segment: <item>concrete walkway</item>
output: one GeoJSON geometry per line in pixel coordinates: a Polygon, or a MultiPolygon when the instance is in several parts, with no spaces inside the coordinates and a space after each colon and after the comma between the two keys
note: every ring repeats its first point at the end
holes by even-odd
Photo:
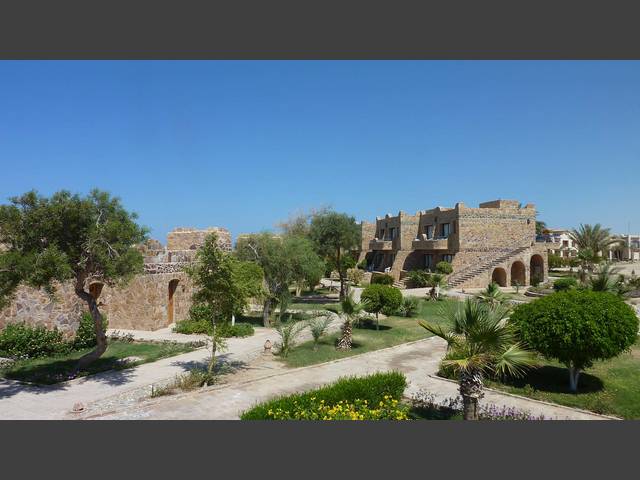
{"type": "MultiPolygon", "coordinates": [[[[458,384],[431,376],[436,372],[446,347],[442,340],[433,337],[427,339],[318,365],[271,373],[267,371],[264,377],[222,386],[216,386],[179,396],[154,399],[129,409],[97,417],[103,419],[237,419],[241,413],[256,404],[277,396],[313,389],[349,375],[363,375],[381,371],[397,370],[405,373],[409,382],[405,395],[411,396],[423,390],[433,394],[438,401],[458,396],[458,384]]],[[[542,415],[551,419],[595,420],[607,418],[592,413],[505,394],[488,390],[482,402],[525,410],[536,416],[542,415]]]]}
{"type": "MultiPolygon", "coordinates": [[[[151,363],[144,364],[134,368],[107,372],[49,386],[33,386],[6,379],[0,379],[0,419],[57,419],[66,418],[76,402],[86,405],[133,392],[137,397],[150,395],[152,385],[161,385],[196,366],[206,364],[211,352],[203,347],[188,353],[167,358],[151,363]]],[[[219,361],[238,368],[251,362],[262,354],[266,340],[275,343],[279,337],[273,329],[257,327],[253,336],[244,338],[230,338],[227,342],[228,350],[219,356],[219,361]]],[[[198,340],[197,336],[176,334],[168,331],[147,332],[137,331],[128,331],[138,340],[162,341],[166,340],[177,341],[176,335],[187,338],[191,341],[198,340]]],[[[342,323],[336,314],[330,313],[334,318],[329,330],[336,331],[342,323]]],[[[306,341],[311,339],[309,331],[305,329],[298,341],[306,341]]]]}

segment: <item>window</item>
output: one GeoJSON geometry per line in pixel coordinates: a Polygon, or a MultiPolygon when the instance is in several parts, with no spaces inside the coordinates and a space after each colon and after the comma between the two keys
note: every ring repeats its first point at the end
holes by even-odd
{"type": "Polygon", "coordinates": [[[568,240],[563,240],[562,244],[564,248],[565,247],[568,247],[569,245],[569,244],[568,240]]]}
{"type": "Polygon", "coordinates": [[[424,227],[425,233],[427,238],[429,239],[433,238],[433,225],[428,225],[424,227]]]}
{"type": "Polygon", "coordinates": [[[396,233],[396,229],[392,227],[392,228],[389,229],[389,239],[392,240],[395,238],[396,233]]]}
{"type": "Polygon", "coordinates": [[[451,254],[443,254],[442,256],[442,260],[448,262],[448,263],[452,263],[453,261],[453,255],[451,254]]]}
{"type": "Polygon", "coordinates": [[[449,236],[450,232],[450,224],[448,223],[444,223],[446,224],[442,224],[442,230],[441,228],[442,235],[440,235],[444,238],[446,238],[449,236]]]}
{"type": "Polygon", "coordinates": [[[385,229],[381,229],[380,232],[380,234],[378,238],[380,239],[384,239],[385,231],[385,229]]]}
{"type": "Polygon", "coordinates": [[[429,270],[432,269],[433,265],[433,254],[425,254],[424,257],[424,262],[425,268],[429,270]]]}

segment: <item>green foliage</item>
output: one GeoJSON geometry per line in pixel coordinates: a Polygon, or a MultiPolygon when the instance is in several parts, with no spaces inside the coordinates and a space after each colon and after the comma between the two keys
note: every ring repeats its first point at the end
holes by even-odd
{"type": "Polygon", "coordinates": [[[554,291],[564,291],[576,288],[578,284],[576,277],[564,277],[554,281],[553,286],[554,291]]]}
{"type": "Polygon", "coordinates": [[[480,302],[485,303],[493,307],[505,304],[508,300],[505,294],[501,290],[498,284],[494,282],[491,282],[486,289],[477,294],[476,297],[480,302]]]}
{"type": "Polygon", "coordinates": [[[71,345],[65,341],[61,332],[56,329],[50,330],[41,325],[37,326],[31,326],[24,323],[9,323],[0,333],[0,356],[18,359],[24,359],[54,356],[67,353],[71,350],[71,345]]]}
{"type": "MultiPolygon", "coordinates": [[[[399,289],[391,286],[378,284],[373,284],[366,287],[361,294],[361,300],[364,310],[371,313],[375,313],[377,318],[379,313],[382,312],[388,315],[395,313],[401,305],[403,300],[402,294],[399,289]]],[[[378,328],[378,321],[375,326],[378,328]]]]}
{"type": "Polygon", "coordinates": [[[317,400],[314,396],[311,400],[311,404],[303,407],[295,401],[292,408],[285,410],[279,407],[271,409],[267,412],[269,420],[322,420],[326,421],[335,420],[408,420],[409,407],[400,403],[398,400],[386,396],[377,404],[371,405],[365,400],[356,399],[352,402],[341,400],[334,404],[328,404],[322,400],[317,400]]]}
{"type": "Polygon", "coordinates": [[[585,290],[571,290],[563,292],[558,292],[530,303],[519,305],[511,316],[511,321],[518,326],[522,340],[548,358],[554,358],[571,368],[579,370],[592,366],[594,361],[612,358],[627,350],[637,339],[638,331],[638,319],[633,309],[617,296],[606,292],[596,292],[585,290]]]}
{"type": "MultiPolygon", "coordinates": [[[[213,329],[211,307],[204,304],[193,304],[190,309],[188,319],[176,322],[173,332],[185,334],[199,334],[212,335],[213,329]]],[[[224,338],[235,337],[244,337],[254,335],[254,329],[251,324],[239,322],[232,326],[230,321],[222,321],[217,324],[217,334],[224,338]]]]}
{"type": "MultiPolygon", "coordinates": [[[[42,287],[52,294],[55,290],[55,283],[74,279],[83,283],[85,279],[96,276],[106,283],[125,281],[143,269],[143,258],[134,245],[142,242],[146,237],[146,229],[137,225],[135,214],[127,212],[122,206],[119,199],[99,190],[94,190],[86,198],[66,191],[60,191],[47,198],[39,195],[34,191],[12,198],[10,205],[0,205],[0,243],[8,248],[0,253],[0,307],[8,302],[18,285],[24,284],[37,288],[42,287]]],[[[83,300],[88,300],[89,292],[84,292],[83,300]]]]}
{"type": "Polygon", "coordinates": [[[357,263],[357,268],[361,270],[366,270],[368,266],[368,262],[367,262],[366,258],[357,263]]]}
{"type": "Polygon", "coordinates": [[[544,233],[547,228],[546,222],[542,221],[536,221],[535,225],[536,235],[540,235],[544,233]]]}
{"type": "Polygon", "coordinates": [[[383,285],[393,285],[394,281],[394,278],[390,275],[386,274],[382,274],[380,275],[376,275],[372,276],[371,281],[372,285],[376,284],[383,285]]]}
{"type": "Polygon", "coordinates": [[[298,287],[300,291],[304,285],[312,289],[319,283],[324,273],[326,266],[324,261],[316,254],[313,242],[305,237],[290,235],[286,235],[283,241],[283,247],[286,256],[290,264],[292,280],[298,287]]]}
{"type": "Polygon", "coordinates": [[[407,276],[409,280],[409,282],[413,288],[423,288],[428,286],[428,283],[431,276],[430,272],[425,270],[419,269],[415,270],[409,271],[407,276]]]}
{"type": "Polygon", "coordinates": [[[318,315],[308,320],[308,324],[311,332],[314,344],[314,348],[316,348],[319,341],[326,333],[333,319],[329,316],[323,315],[318,315]]]}
{"type": "Polygon", "coordinates": [[[295,345],[295,343],[302,331],[307,325],[307,323],[302,321],[290,321],[285,323],[281,322],[277,325],[275,329],[280,338],[280,340],[276,342],[275,346],[279,355],[286,358],[295,345]]]}
{"type": "Polygon", "coordinates": [[[602,227],[599,223],[592,226],[588,224],[584,225],[580,224],[579,228],[572,230],[571,235],[579,250],[589,252],[590,261],[594,261],[599,252],[605,252],[610,249],[613,245],[618,244],[619,240],[613,239],[610,233],[610,229],[602,227]]]}
{"type": "Polygon", "coordinates": [[[437,273],[445,275],[451,274],[453,272],[453,268],[452,264],[446,261],[441,261],[436,264],[436,268],[435,268],[437,273]]]}
{"type": "Polygon", "coordinates": [[[402,316],[407,317],[411,317],[415,316],[418,310],[419,304],[419,299],[415,297],[410,296],[403,298],[402,303],[398,309],[398,311],[402,316]]]}
{"type": "Polygon", "coordinates": [[[388,396],[396,400],[401,400],[407,383],[403,374],[396,372],[378,373],[363,377],[342,378],[333,384],[322,388],[303,393],[282,397],[260,404],[245,412],[241,416],[241,420],[265,420],[273,418],[268,411],[288,411],[292,412],[299,409],[312,410],[316,402],[324,401],[325,405],[336,405],[340,401],[354,403],[357,399],[362,402],[366,400],[369,405],[377,405],[388,396]]]}
{"type": "Polygon", "coordinates": [[[186,392],[195,390],[202,387],[213,383],[215,379],[206,369],[200,368],[194,368],[183,374],[177,375],[170,383],[158,387],[152,386],[151,398],[154,398],[169,395],[180,392],[186,392]]]}
{"type": "Polygon", "coordinates": [[[548,264],[550,269],[560,268],[564,266],[565,266],[565,264],[564,260],[561,256],[553,254],[549,254],[548,257],[548,264]]]}
{"type": "MultiPolygon", "coordinates": [[[[76,350],[95,347],[97,343],[97,339],[95,331],[95,324],[91,315],[87,312],[82,314],[79,325],[72,343],[72,348],[76,350]]],[[[106,318],[103,314],[102,319],[102,328],[104,332],[106,332],[108,323],[106,318]]]]}
{"type": "Polygon", "coordinates": [[[357,286],[358,285],[362,282],[364,278],[364,271],[357,268],[352,268],[348,270],[347,271],[347,279],[352,283],[357,286]]]}

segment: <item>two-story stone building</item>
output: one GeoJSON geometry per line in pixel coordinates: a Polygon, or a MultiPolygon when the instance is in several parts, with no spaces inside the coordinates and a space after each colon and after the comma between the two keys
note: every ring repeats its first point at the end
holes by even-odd
{"type": "Polygon", "coordinates": [[[529,285],[534,280],[543,281],[547,279],[547,253],[545,247],[536,243],[535,227],[536,209],[531,203],[523,206],[516,200],[497,200],[480,204],[478,208],[468,207],[459,202],[452,208],[438,207],[409,215],[401,211],[395,216],[388,214],[383,217],[377,217],[375,223],[362,222],[362,247],[359,260],[366,259],[369,270],[389,273],[397,280],[402,280],[408,271],[418,269],[433,270],[438,262],[446,261],[452,264],[454,273],[447,278],[450,285],[456,287],[484,287],[493,280],[502,286],[516,285],[529,285]]]}

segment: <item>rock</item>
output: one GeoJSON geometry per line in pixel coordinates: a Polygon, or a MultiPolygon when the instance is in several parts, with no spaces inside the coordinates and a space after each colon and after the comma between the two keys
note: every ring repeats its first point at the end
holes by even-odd
{"type": "Polygon", "coordinates": [[[13,359],[2,357],[0,357],[0,369],[8,368],[12,366],[15,362],[13,359]]]}

